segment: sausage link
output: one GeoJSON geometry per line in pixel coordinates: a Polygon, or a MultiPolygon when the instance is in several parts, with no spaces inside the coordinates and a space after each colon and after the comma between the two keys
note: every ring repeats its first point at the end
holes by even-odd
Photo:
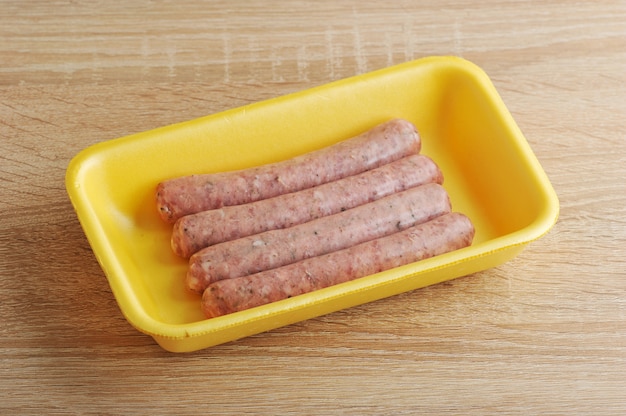
{"type": "Polygon", "coordinates": [[[369,170],[409,155],[419,153],[421,146],[421,140],[415,128],[409,121],[395,119],[379,125],[357,136],[319,150],[311,152],[283,161],[242,170],[209,174],[203,174],[180,177],[161,182],[157,185],[156,204],[162,219],[173,224],[181,216],[225,206],[238,205],[308,188],[369,170]]]}
{"type": "Polygon", "coordinates": [[[202,298],[202,309],[207,318],[215,317],[243,310],[295,296],[414,262],[471,245],[474,234],[474,228],[470,220],[462,214],[454,212],[436,218],[395,234],[366,242],[346,249],[307,259],[283,267],[233,279],[219,281],[212,284],[204,291],[202,298]]]}
{"type": "Polygon", "coordinates": [[[274,229],[282,229],[346,210],[410,188],[432,182],[441,184],[443,180],[442,173],[436,164],[427,156],[416,154],[362,173],[296,192],[281,195],[246,204],[230,206],[185,216],[179,219],[174,225],[171,240],[172,249],[177,255],[186,258],[206,247],[219,243],[256,234],[274,229]]]}
{"type": "Polygon", "coordinates": [[[394,233],[451,211],[448,194],[440,184],[431,183],[406,190],[342,212],[284,229],[273,230],[208,247],[191,256],[186,279],[187,288],[200,294],[210,284],[218,280],[235,278],[275,268],[304,259],[321,255],[394,233]]]}

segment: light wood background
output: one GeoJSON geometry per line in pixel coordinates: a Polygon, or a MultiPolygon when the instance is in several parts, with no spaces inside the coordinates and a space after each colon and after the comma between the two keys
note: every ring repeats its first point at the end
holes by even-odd
{"type": "Polygon", "coordinates": [[[626,414],[626,7],[625,1],[369,1],[33,1],[0,1],[0,414],[456,414],[611,414],[626,414]],[[555,186],[561,202],[561,218],[553,230],[512,261],[487,271],[190,354],[169,354],[129,325],[121,314],[70,205],[63,183],[68,160],[89,145],[250,103],[429,55],[461,55],[487,71],[555,186]]]}

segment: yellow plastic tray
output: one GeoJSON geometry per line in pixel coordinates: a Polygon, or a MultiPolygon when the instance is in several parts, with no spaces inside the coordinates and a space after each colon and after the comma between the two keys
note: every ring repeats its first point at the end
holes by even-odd
{"type": "MultiPolygon", "coordinates": [[[[78,217],[124,316],[136,329],[153,337],[162,348],[176,353],[197,350],[328,313],[490,268],[513,258],[528,243],[545,234],[558,219],[558,199],[541,166],[485,73],[471,62],[455,57],[429,57],[296,93],[189,121],[93,145],[79,153],[68,165],[65,185],[78,217]],[[280,160],[332,144],[355,135],[389,119],[405,118],[416,125],[423,139],[422,153],[430,156],[441,166],[454,209],[469,215],[476,228],[476,237],[471,247],[272,304],[208,320],[202,316],[199,296],[186,292],[183,282],[188,263],[172,254],[169,243],[171,227],[160,220],[156,212],[154,195],[156,183],[167,178],[194,173],[238,169],[280,160]]],[[[401,310],[396,318],[403,319],[401,310]]]]}

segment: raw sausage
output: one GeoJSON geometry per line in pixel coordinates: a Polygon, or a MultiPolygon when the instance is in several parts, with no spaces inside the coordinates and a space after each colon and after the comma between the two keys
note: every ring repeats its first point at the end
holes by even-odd
{"type": "Polygon", "coordinates": [[[160,215],[165,221],[173,223],[179,218],[185,215],[226,206],[242,204],[308,188],[369,170],[409,155],[419,153],[421,146],[421,141],[414,125],[407,121],[398,118],[379,125],[366,132],[328,147],[286,160],[253,168],[227,172],[186,176],[163,181],[157,185],[156,202],[160,215]]]}
{"type": "Polygon", "coordinates": [[[474,235],[474,228],[470,220],[462,214],[454,212],[391,235],[363,243],[346,249],[307,259],[279,268],[243,277],[215,282],[204,291],[202,298],[202,309],[207,318],[215,317],[277,301],[407,264],[471,245],[474,235]]]}
{"type": "Polygon", "coordinates": [[[289,264],[303,259],[321,255],[393,233],[450,212],[450,201],[447,193],[443,187],[434,182],[409,189],[342,212],[284,229],[273,230],[208,247],[191,256],[186,279],[187,288],[200,294],[210,284],[218,280],[234,278],[255,273],[289,264]]]}
{"type": "Polygon", "coordinates": [[[201,249],[219,243],[275,229],[282,229],[346,210],[416,186],[432,182],[441,184],[443,180],[442,173],[436,164],[425,155],[412,155],[363,173],[303,190],[246,204],[225,207],[185,216],[179,219],[174,225],[171,240],[171,248],[177,255],[187,258],[201,249]]]}

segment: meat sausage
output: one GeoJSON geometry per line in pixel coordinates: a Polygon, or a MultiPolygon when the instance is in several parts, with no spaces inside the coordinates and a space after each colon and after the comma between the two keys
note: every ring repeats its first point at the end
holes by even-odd
{"type": "Polygon", "coordinates": [[[207,318],[215,317],[243,310],[316,290],[438,255],[470,245],[474,236],[474,228],[470,220],[462,214],[455,212],[441,216],[403,231],[328,254],[303,260],[289,265],[255,274],[216,282],[210,285],[204,292],[202,298],[202,309],[207,318]]]}
{"type": "Polygon", "coordinates": [[[431,183],[409,189],[345,211],[284,229],[273,230],[208,247],[198,252],[191,257],[186,279],[187,288],[200,294],[210,284],[219,280],[235,278],[275,268],[307,258],[321,255],[390,234],[447,213],[451,210],[448,194],[443,187],[435,183],[431,183]]]}
{"type": "Polygon", "coordinates": [[[419,153],[421,146],[421,140],[414,126],[408,121],[396,119],[377,126],[366,132],[328,147],[286,160],[253,168],[227,172],[186,176],[163,181],[157,185],[156,202],[160,215],[165,221],[173,223],[179,218],[185,215],[226,206],[242,204],[308,188],[369,170],[409,155],[419,153]]]}
{"type": "Polygon", "coordinates": [[[444,178],[437,165],[427,156],[416,154],[362,173],[303,190],[245,204],[225,207],[185,216],[179,219],[174,225],[171,240],[172,249],[177,255],[187,258],[201,249],[219,243],[275,229],[282,229],[346,210],[416,186],[432,182],[441,184],[444,178]]]}

